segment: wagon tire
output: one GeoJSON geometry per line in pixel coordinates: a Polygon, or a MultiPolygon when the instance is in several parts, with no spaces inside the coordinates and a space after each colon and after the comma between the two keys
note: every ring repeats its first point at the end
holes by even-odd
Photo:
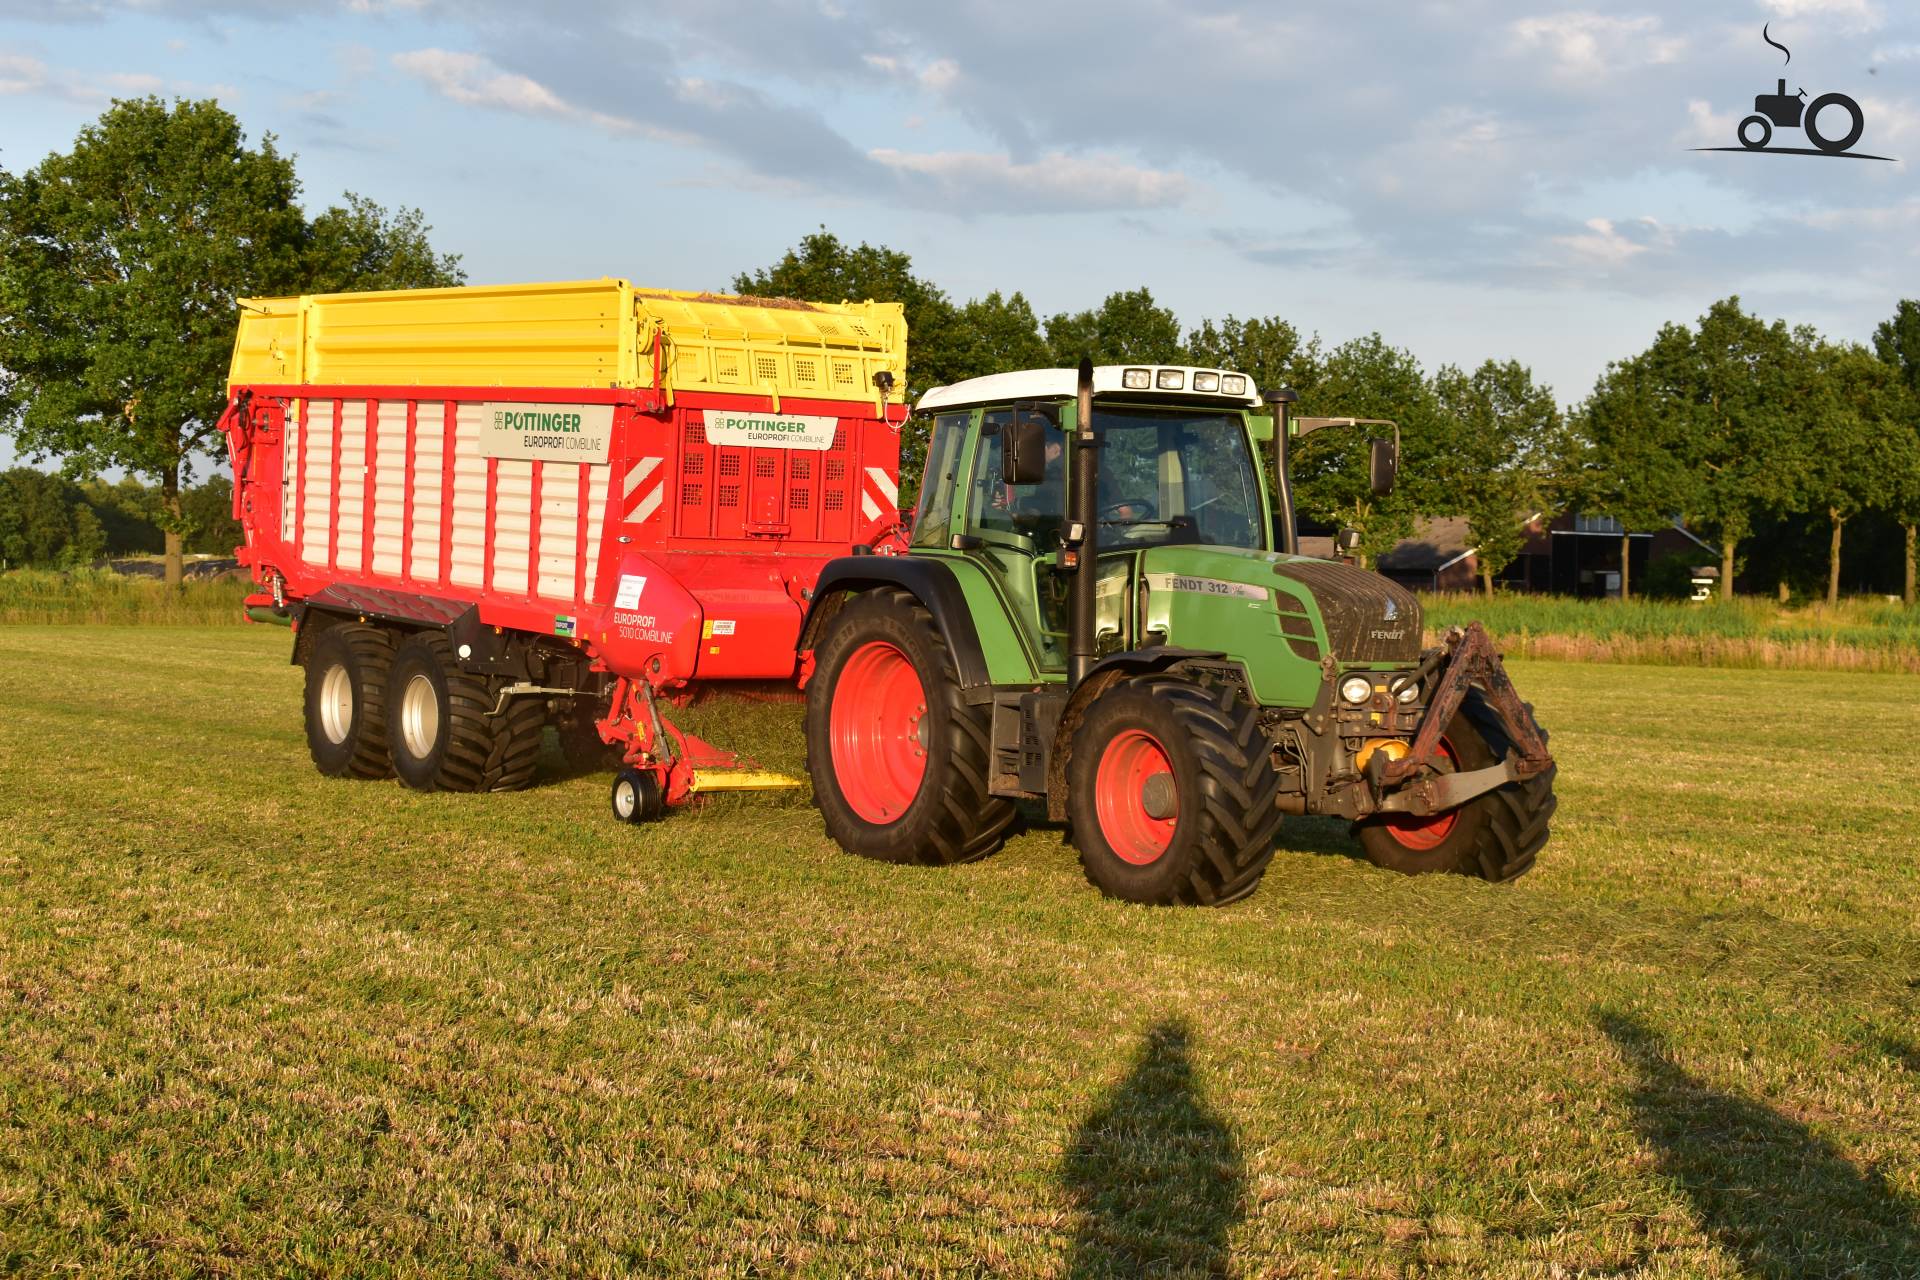
{"type": "MultiPolygon", "coordinates": [[[[1355,825],[1355,833],[1367,858],[1378,866],[1408,874],[1451,873],[1475,876],[1491,882],[1511,881],[1531,869],[1550,834],[1549,823],[1558,805],[1553,786],[1558,767],[1551,766],[1536,777],[1507,784],[1474,798],[1450,813],[1427,821],[1371,819],[1355,825]]],[[[1493,710],[1477,690],[1470,691],[1442,739],[1452,767],[1466,771],[1497,765],[1514,748],[1493,710]]]]}
{"type": "Polygon", "coordinates": [[[806,689],[807,767],[827,834],[850,853],[887,862],[936,866],[986,858],[1003,844],[1017,814],[1013,801],[989,794],[991,708],[966,702],[953,656],[927,608],[911,592],[889,588],[858,595],[838,610],[815,649],[815,672],[806,689]]]}
{"type": "Polygon", "coordinates": [[[384,778],[392,774],[387,745],[385,706],[394,645],[390,634],[381,628],[358,624],[337,624],[318,633],[306,663],[304,696],[306,732],[311,757],[320,774],[332,777],[384,778]]]}
{"type": "Polygon", "coordinates": [[[625,766],[616,775],[610,793],[610,807],[616,820],[635,825],[656,821],[664,817],[667,809],[661,784],[655,773],[625,766]]]}
{"type": "Polygon", "coordinates": [[[388,682],[387,744],[394,771],[404,785],[420,791],[482,792],[519,790],[531,783],[541,748],[547,713],[541,700],[529,697],[508,698],[499,715],[493,714],[502,684],[461,670],[445,633],[422,630],[402,642],[394,654],[388,682]]]}
{"type": "Polygon", "coordinates": [[[1144,677],[1121,682],[1097,695],[1074,734],[1067,770],[1071,832],[1087,880],[1108,896],[1145,904],[1225,906],[1252,893],[1272,859],[1280,820],[1278,776],[1256,711],[1229,686],[1213,686],[1175,677],[1144,677]]]}

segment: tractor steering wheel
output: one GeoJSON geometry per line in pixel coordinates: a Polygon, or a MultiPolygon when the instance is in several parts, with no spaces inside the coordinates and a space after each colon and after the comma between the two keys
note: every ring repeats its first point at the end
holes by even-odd
{"type": "Polygon", "coordinates": [[[1123,508],[1131,508],[1150,511],[1152,504],[1143,499],[1133,498],[1122,498],[1103,505],[1098,512],[1102,518],[1128,519],[1137,518],[1121,516],[1120,513],[1123,508]]]}

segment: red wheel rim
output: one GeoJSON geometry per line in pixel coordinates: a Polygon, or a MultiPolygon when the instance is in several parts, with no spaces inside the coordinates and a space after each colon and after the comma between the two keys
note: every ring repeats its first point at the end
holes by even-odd
{"type": "Polygon", "coordinates": [[[1138,729],[1125,731],[1105,745],[1095,775],[1095,807],[1102,835],[1114,854],[1132,865],[1148,865],[1164,855],[1172,842],[1178,819],[1178,801],[1170,756],[1153,735],[1138,729]],[[1165,816],[1154,816],[1156,810],[1165,811],[1165,816]]]}
{"type": "MultiPolygon", "coordinates": [[[[1387,817],[1381,825],[1397,843],[1410,850],[1429,851],[1443,843],[1452,832],[1457,822],[1461,810],[1455,809],[1441,814],[1426,816],[1400,814],[1387,817]]],[[[1435,762],[1440,773],[1451,773],[1458,769],[1458,757],[1449,740],[1443,736],[1436,751],[1435,762]]]]}
{"type": "Polygon", "coordinates": [[[835,777],[844,799],[861,819],[877,825],[891,824],[904,814],[918,793],[926,771],[925,694],[917,673],[904,652],[886,641],[871,641],[859,647],[848,658],[835,685],[829,711],[829,739],[835,777]]]}

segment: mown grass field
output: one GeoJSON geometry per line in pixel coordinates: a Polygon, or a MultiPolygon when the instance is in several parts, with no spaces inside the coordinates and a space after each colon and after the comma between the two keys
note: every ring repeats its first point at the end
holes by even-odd
{"type": "MultiPolygon", "coordinates": [[[[1920,677],[1512,663],[1560,757],[1560,820],[1537,871],[1514,885],[1395,877],[1362,864],[1340,826],[1295,819],[1257,896],[1222,912],[1142,910],[1098,898],[1052,829],[1032,830],[986,863],[937,871],[860,863],[830,846],[803,797],[733,798],[640,830],[606,817],[604,778],[550,776],[518,796],[432,796],[319,778],[306,761],[284,631],[234,628],[0,628],[0,1272],[112,1275],[1131,1274],[1784,1277],[1920,1275],[1920,677]]],[[[795,707],[710,712],[706,727],[789,768],[800,758],[795,707]]]]}

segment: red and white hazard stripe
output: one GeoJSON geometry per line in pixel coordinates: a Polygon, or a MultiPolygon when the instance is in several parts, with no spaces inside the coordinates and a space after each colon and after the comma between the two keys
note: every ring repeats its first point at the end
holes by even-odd
{"type": "Polygon", "coordinates": [[[643,457],[633,461],[624,477],[622,507],[623,517],[632,523],[643,523],[659,509],[664,499],[664,475],[659,473],[663,459],[659,457],[643,457]]]}
{"type": "Polygon", "coordinates": [[[862,488],[862,513],[869,522],[884,518],[891,519],[897,514],[898,489],[896,480],[882,467],[869,466],[865,468],[864,482],[862,488]]]}

